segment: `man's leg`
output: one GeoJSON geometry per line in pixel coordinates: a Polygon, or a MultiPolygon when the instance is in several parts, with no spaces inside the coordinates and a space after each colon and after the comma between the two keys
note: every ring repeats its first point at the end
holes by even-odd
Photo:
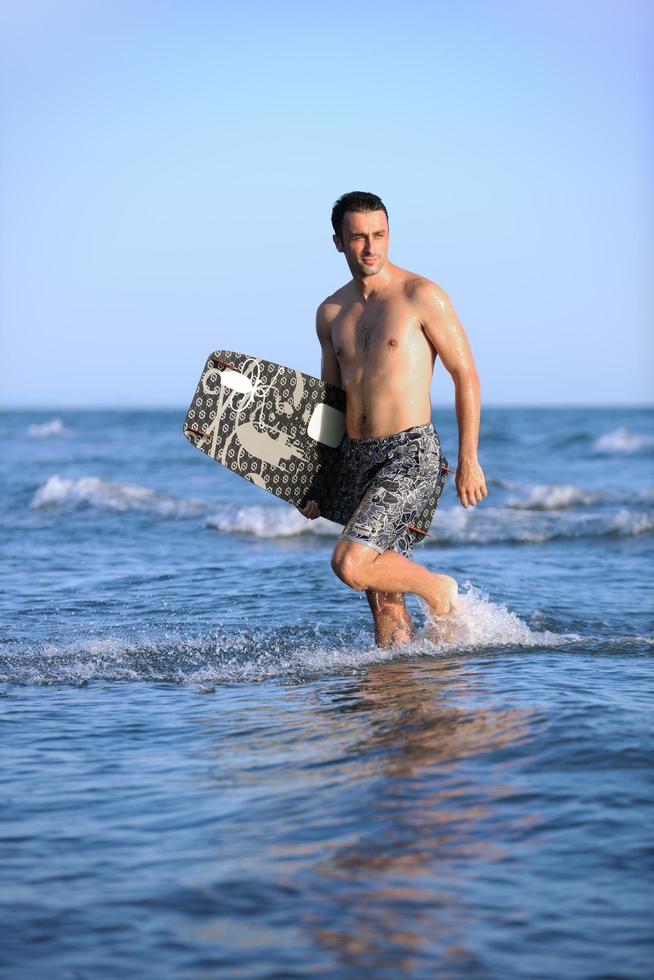
{"type": "Polygon", "coordinates": [[[386,551],[381,554],[370,547],[359,543],[341,539],[335,547],[332,558],[332,567],[335,573],[345,584],[356,590],[370,590],[389,593],[412,593],[423,597],[427,602],[432,613],[437,616],[447,615],[454,606],[458,589],[456,581],[450,576],[431,572],[394,551],[386,551]]]}
{"type": "Polygon", "coordinates": [[[380,646],[389,647],[408,642],[414,635],[414,630],[411,618],[406,607],[403,593],[389,593],[367,589],[366,594],[373,617],[376,643],[380,646]]]}

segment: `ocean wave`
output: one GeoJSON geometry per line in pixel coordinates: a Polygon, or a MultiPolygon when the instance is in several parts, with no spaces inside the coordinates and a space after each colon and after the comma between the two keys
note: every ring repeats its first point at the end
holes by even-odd
{"type": "Polygon", "coordinates": [[[30,424],[27,428],[26,433],[29,438],[37,438],[42,439],[61,436],[65,434],[69,431],[64,425],[60,418],[54,418],[46,422],[30,424]]]}
{"type": "MultiPolygon", "coordinates": [[[[478,508],[465,510],[458,505],[439,508],[425,543],[440,545],[523,543],[538,544],[558,539],[617,536],[632,537],[654,531],[654,515],[651,507],[654,491],[650,488],[627,494],[610,491],[602,493],[569,485],[550,484],[524,487],[521,493],[512,495],[504,505],[490,506],[486,503],[478,508]],[[598,503],[611,505],[593,509],[592,505],[598,503]]],[[[139,485],[115,482],[92,476],[69,478],[54,474],[36,491],[30,502],[31,509],[60,512],[91,508],[120,513],[135,511],[166,519],[200,518],[207,528],[226,534],[243,534],[265,539],[289,539],[304,536],[335,538],[341,533],[341,526],[325,519],[307,520],[295,508],[277,503],[241,506],[213,503],[191,498],[181,498],[139,485]]]]}
{"type": "Polygon", "coordinates": [[[654,516],[651,512],[635,511],[624,509],[610,513],[579,513],[562,511],[526,510],[486,507],[476,512],[457,508],[444,509],[432,525],[426,545],[451,545],[521,543],[530,544],[540,544],[563,539],[618,537],[630,537],[650,533],[654,530],[654,516]]]}
{"type": "Polygon", "coordinates": [[[639,506],[651,504],[654,500],[654,486],[626,492],[609,489],[588,489],[574,485],[554,484],[533,485],[521,487],[515,484],[511,487],[521,495],[508,498],[505,502],[506,507],[518,510],[557,511],[591,506],[598,503],[610,505],[634,505],[639,506]]]}
{"type": "Polygon", "coordinates": [[[150,512],[162,517],[190,517],[207,511],[207,505],[201,501],[179,498],[141,486],[114,482],[91,476],[68,478],[54,474],[35,493],[30,503],[31,509],[58,510],[68,510],[86,507],[91,507],[123,513],[132,510],[150,512]]]}
{"type": "Polygon", "coordinates": [[[654,435],[634,433],[624,427],[620,427],[601,436],[594,441],[593,448],[596,453],[603,454],[634,454],[654,447],[654,435]]]}
{"type": "Polygon", "coordinates": [[[285,538],[294,537],[304,534],[314,534],[320,536],[338,536],[342,529],[340,525],[322,518],[311,521],[304,517],[293,507],[254,506],[226,507],[208,516],[205,521],[205,526],[227,533],[243,533],[262,538],[285,538]]]}
{"type": "Polygon", "coordinates": [[[549,484],[545,485],[534,485],[527,489],[527,495],[522,498],[512,498],[506,501],[506,506],[515,509],[552,511],[584,506],[597,502],[602,496],[599,492],[586,490],[572,485],[549,484]]]}
{"type": "Polygon", "coordinates": [[[429,623],[424,623],[422,635],[410,643],[394,649],[381,649],[372,645],[369,630],[346,629],[326,635],[320,628],[282,627],[275,629],[221,631],[210,636],[188,637],[181,634],[129,639],[118,636],[85,639],[62,645],[48,644],[39,649],[7,650],[0,652],[0,681],[6,683],[39,684],[63,683],[80,685],[96,680],[169,682],[207,685],[223,683],[259,682],[274,678],[302,679],[317,675],[365,670],[368,666],[416,656],[436,657],[498,649],[553,648],[581,639],[575,634],[558,634],[550,630],[534,629],[503,605],[495,603],[487,595],[466,582],[455,614],[448,618],[449,639],[428,640],[429,623]]]}
{"type": "MultiPolygon", "coordinates": [[[[425,546],[519,543],[539,544],[559,539],[617,536],[631,537],[654,531],[654,516],[651,512],[626,508],[605,512],[582,512],[548,509],[542,506],[536,509],[512,506],[502,507],[483,506],[475,510],[455,506],[439,508],[428,535],[424,540],[425,546]]],[[[224,533],[238,533],[266,539],[285,539],[311,534],[321,537],[338,537],[342,526],[321,518],[311,521],[306,520],[295,509],[260,506],[226,507],[205,518],[205,526],[224,533]]]]}

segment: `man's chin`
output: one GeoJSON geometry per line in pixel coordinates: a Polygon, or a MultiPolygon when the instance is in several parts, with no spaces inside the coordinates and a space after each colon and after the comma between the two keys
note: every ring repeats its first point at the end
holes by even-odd
{"type": "Polygon", "coordinates": [[[380,262],[372,264],[361,264],[359,267],[361,274],[365,277],[369,277],[378,274],[381,270],[383,266],[383,263],[380,262]]]}

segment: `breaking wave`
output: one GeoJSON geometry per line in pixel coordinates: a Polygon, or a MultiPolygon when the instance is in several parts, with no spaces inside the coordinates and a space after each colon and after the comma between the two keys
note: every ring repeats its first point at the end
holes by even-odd
{"type": "Polygon", "coordinates": [[[586,491],[573,485],[564,485],[553,484],[549,485],[535,485],[528,489],[526,498],[511,498],[506,502],[508,507],[516,509],[533,510],[544,510],[548,511],[565,509],[592,504],[601,499],[601,494],[597,492],[586,491]]]}
{"type": "Polygon", "coordinates": [[[339,536],[341,529],[340,525],[322,518],[310,521],[301,515],[295,508],[289,507],[243,506],[245,507],[226,507],[206,518],[205,525],[225,533],[240,533],[249,534],[262,538],[282,538],[295,537],[302,534],[315,534],[319,536],[339,536]]]}
{"type": "Polygon", "coordinates": [[[126,512],[132,510],[150,512],[162,517],[187,517],[206,512],[207,505],[201,501],[176,497],[137,485],[117,483],[92,476],[68,478],[54,474],[38,489],[31,500],[30,507],[34,509],[57,510],[69,510],[84,507],[98,508],[111,511],[126,512]]]}
{"type": "Polygon", "coordinates": [[[61,436],[65,434],[69,431],[64,425],[60,418],[54,418],[46,422],[30,424],[27,428],[26,433],[29,438],[37,438],[42,439],[61,436]]]}
{"type": "Polygon", "coordinates": [[[594,504],[649,505],[654,501],[654,487],[624,492],[604,488],[591,490],[573,485],[548,484],[520,487],[514,484],[510,489],[520,491],[521,495],[510,497],[505,501],[505,506],[516,510],[556,511],[590,506],[594,504]]]}
{"type": "Polygon", "coordinates": [[[634,433],[624,427],[620,427],[599,437],[594,443],[593,448],[596,453],[605,454],[634,454],[654,447],[654,435],[634,433]]]}
{"type": "Polygon", "coordinates": [[[561,539],[598,538],[613,536],[631,537],[652,532],[654,528],[654,514],[642,511],[634,511],[626,509],[608,513],[594,512],[588,513],[486,507],[475,512],[458,508],[443,509],[440,520],[436,520],[430,530],[431,537],[426,539],[426,544],[485,544],[518,543],[539,544],[561,539]]]}
{"type": "MultiPolygon", "coordinates": [[[[581,513],[563,511],[545,507],[527,508],[514,505],[506,507],[485,507],[466,511],[459,506],[439,508],[424,545],[451,545],[518,543],[536,544],[566,538],[621,536],[630,537],[654,531],[654,513],[623,508],[617,511],[581,513]]],[[[205,525],[224,533],[248,534],[260,538],[277,539],[308,535],[335,537],[340,533],[340,526],[322,518],[309,522],[293,509],[253,506],[237,508],[226,508],[206,518],[205,525]]]]}
{"type": "MultiPolygon", "coordinates": [[[[633,537],[654,531],[654,488],[629,493],[591,490],[570,485],[556,484],[519,487],[513,483],[511,496],[495,507],[486,503],[477,508],[465,510],[458,504],[439,507],[425,544],[448,545],[522,543],[538,544],[559,539],[617,537],[633,537]]],[[[272,540],[307,536],[336,538],[341,526],[322,518],[312,521],[305,519],[295,508],[279,503],[240,506],[179,497],[135,484],[120,483],[93,476],[69,478],[54,474],[36,492],[29,503],[32,509],[55,512],[69,512],[77,509],[94,508],[115,513],[140,512],[164,519],[199,518],[205,527],[222,533],[247,535],[272,540]]]]}

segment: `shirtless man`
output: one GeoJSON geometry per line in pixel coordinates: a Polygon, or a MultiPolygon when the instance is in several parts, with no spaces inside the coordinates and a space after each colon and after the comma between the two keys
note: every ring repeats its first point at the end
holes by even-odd
{"type": "MultiPolygon", "coordinates": [[[[317,332],[322,350],[322,379],[346,390],[346,434],[341,451],[341,464],[356,483],[358,504],[332,552],[332,569],[351,589],[366,591],[374,620],[376,642],[383,647],[405,642],[412,637],[412,622],[404,604],[404,592],[425,598],[435,619],[445,616],[455,607],[458,583],[449,575],[433,573],[411,560],[411,538],[406,529],[426,505],[440,473],[440,443],[431,423],[430,386],[435,360],[438,354],[454,382],[459,444],[456,489],[463,508],[474,506],[487,496],[484,475],[477,459],[480,406],[479,382],[468,340],[445,292],[429,280],[393,265],[387,258],[389,231],[387,209],[376,195],[356,191],[342,196],[331,211],[335,248],[344,255],[353,279],[322,302],[317,312],[317,332]]],[[[301,512],[312,520],[320,515],[318,502],[310,500],[301,512]]]]}

